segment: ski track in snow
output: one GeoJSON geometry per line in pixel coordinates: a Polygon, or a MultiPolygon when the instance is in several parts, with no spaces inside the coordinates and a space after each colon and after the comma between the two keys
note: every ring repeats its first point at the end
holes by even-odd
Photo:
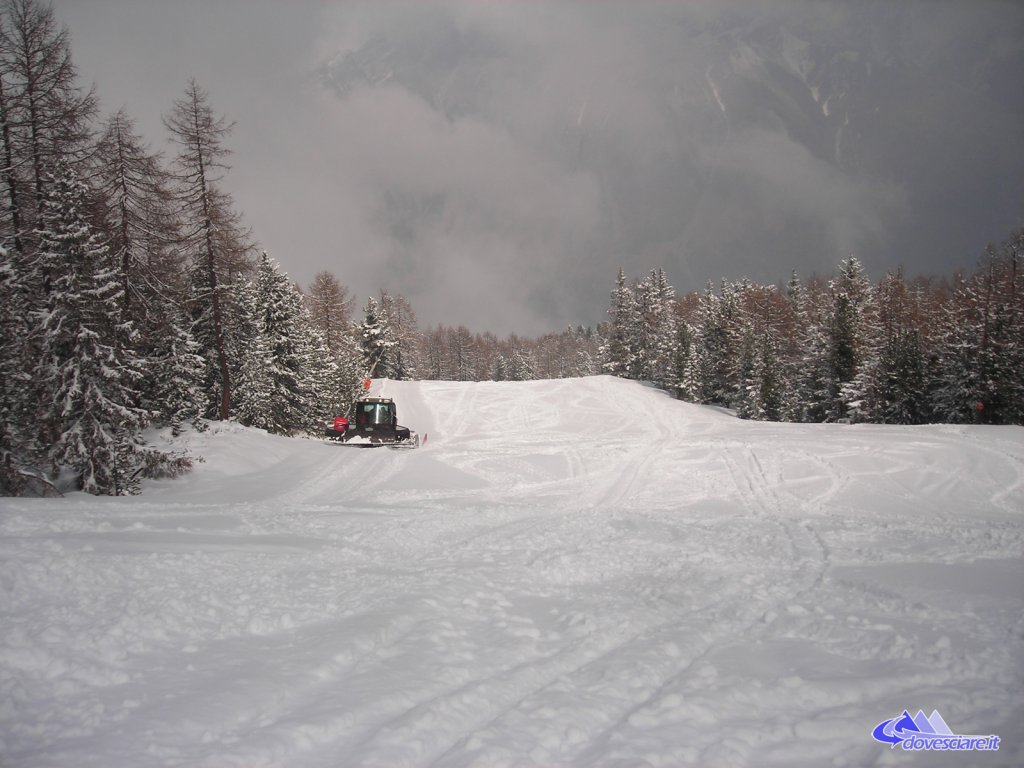
{"type": "Polygon", "coordinates": [[[397,398],[400,421],[430,438],[420,450],[370,449],[274,437],[226,423],[188,439],[206,459],[188,478],[150,483],[140,498],[98,499],[75,493],[61,500],[0,499],[0,766],[463,766],[1024,765],[1024,429],[987,427],[763,424],[740,421],[719,410],[684,404],[634,382],[598,378],[522,383],[376,382],[375,393],[397,398]],[[938,709],[956,732],[1002,736],[999,753],[916,756],[875,743],[869,733],[882,720],[916,709],[938,709]]]}

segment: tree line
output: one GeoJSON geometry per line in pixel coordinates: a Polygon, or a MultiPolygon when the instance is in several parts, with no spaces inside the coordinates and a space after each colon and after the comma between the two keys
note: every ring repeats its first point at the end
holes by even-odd
{"type": "Polygon", "coordinates": [[[206,92],[192,80],[163,117],[171,152],[151,149],[125,110],[102,118],[93,92],[78,85],[67,32],[38,0],[2,0],[0,24],[0,494],[40,494],[70,487],[96,494],[136,493],[143,477],[173,476],[190,468],[189,457],[153,447],[143,436],[148,427],[204,429],[209,420],[231,419],[281,435],[317,434],[329,417],[346,413],[366,376],[460,381],[549,379],[607,373],[656,383],[684,399],[733,407],[745,418],[808,421],[849,419],[910,423],[934,420],[1022,423],[1020,234],[987,252],[975,273],[946,280],[906,280],[897,272],[873,286],[855,258],[846,260],[831,279],[792,280],[784,289],[741,281],[677,298],[661,269],[628,284],[620,270],[607,320],[594,328],[580,326],[534,338],[475,333],[462,326],[419,329],[414,309],[403,296],[382,291],[358,308],[345,284],[329,271],[320,272],[306,288],[293,284],[276,260],[259,249],[224,185],[232,125],[216,113],[206,92]]]}
{"type": "Polygon", "coordinates": [[[794,273],[785,287],[726,281],[677,300],[661,269],[628,285],[622,271],[612,292],[608,323],[600,329],[603,371],[628,378],[649,380],[687,401],[732,407],[742,419],[803,422],[852,421],[899,424],[962,423],[1024,424],[1024,229],[984,251],[975,270],[948,278],[907,278],[898,269],[873,284],[855,256],[842,261],[830,278],[815,276],[805,283],[794,273]]]}

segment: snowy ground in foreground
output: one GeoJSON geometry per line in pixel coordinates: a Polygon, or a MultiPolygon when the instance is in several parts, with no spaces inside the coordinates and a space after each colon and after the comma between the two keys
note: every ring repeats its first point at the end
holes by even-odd
{"type": "Polygon", "coordinates": [[[401,422],[430,436],[421,450],[364,449],[274,437],[228,424],[188,439],[207,460],[185,479],[149,484],[143,497],[0,501],[0,766],[438,766],[1023,765],[1024,746],[1024,428],[761,425],[681,402],[633,383],[600,377],[552,382],[455,384],[383,382],[384,394],[397,397],[401,422]],[[873,742],[871,728],[905,710],[938,710],[956,733],[1001,735],[1000,752],[914,755],[873,742]]]}

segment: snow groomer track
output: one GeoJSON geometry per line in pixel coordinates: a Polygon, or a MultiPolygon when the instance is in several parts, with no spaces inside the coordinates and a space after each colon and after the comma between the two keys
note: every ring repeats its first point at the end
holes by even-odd
{"type": "Polygon", "coordinates": [[[377,382],[374,393],[396,399],[404,422],[431,439],[420,451],[349,450],[315,440],[290,440],[227,424],[187,437],[192,451],[207,458],[186,478],[149,484],[140,497],[0,501],[0,766],[568,766],[1021,765],[1024,756],[1024,429],[1013,427],[752,424],[624,380],[596,378],[521,383],[377,382]],[[938,711],[956,733],[1001,735],[999,752],[917,755],[873,741],[872,728],[906,710],[938,711]]]}

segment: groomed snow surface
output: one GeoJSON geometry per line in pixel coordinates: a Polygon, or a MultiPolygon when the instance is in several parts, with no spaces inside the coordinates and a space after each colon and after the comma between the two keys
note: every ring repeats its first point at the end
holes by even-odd
{"type": "Polygon", "coordinates": [[[420,450],[369,449],[273,436],[227,423],[184,441],[206,461],[183,479],[150,483],[139,497],[0,500],[0,766],[284,766],[619,766],[1024,765],[1024,428],[1010,427],[753,424],[621,379],[597,378],[519,383],[379,382],[373,393],[397,398],[400,421],[430,438],[420,450]],[[913,754],[872,741],[872,728],[904,711],[937,710],[955,733],[1001,736],[999,752],[913,754]]]}

